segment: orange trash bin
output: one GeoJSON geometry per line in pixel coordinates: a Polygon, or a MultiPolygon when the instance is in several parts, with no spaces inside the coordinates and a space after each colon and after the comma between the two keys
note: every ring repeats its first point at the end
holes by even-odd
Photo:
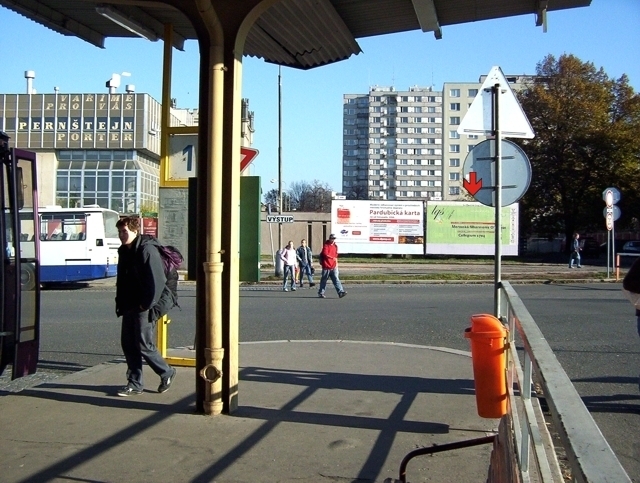
{"type": "Polygon", "coordinates": [[[464,337],[470,339],[475,386],[477,408],[479,416],[485,418],[499,418],[507,414],[507,401],[506,364],[505,341],[508,331],[499,319],[489,314],[478,314],[470,316],[472,327],[465,329],[464,337]]]}

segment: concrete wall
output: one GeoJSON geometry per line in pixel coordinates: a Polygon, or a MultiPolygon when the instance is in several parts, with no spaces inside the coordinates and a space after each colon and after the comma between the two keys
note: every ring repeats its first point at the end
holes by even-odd
{"type": "MultiPolygon", "coordinates": [[[[331,213],[311,213],[291,212],[282,214],[294,216],[294,223],[282,223],[282,243],[284,247],[290,239],[294,242],[295,247],[299,247],[301,239],[306,239],[314,255],[317,255],[321,250],[323,243],[327,239],[331,232],[331,213]]],[[[278,247],[278,239],[279,227],[278,223],[267,223],[266,220],[267,213],[263,212],[261,218],[261,250],[263,255],[270,255],[282,247],[278,247]]]]}

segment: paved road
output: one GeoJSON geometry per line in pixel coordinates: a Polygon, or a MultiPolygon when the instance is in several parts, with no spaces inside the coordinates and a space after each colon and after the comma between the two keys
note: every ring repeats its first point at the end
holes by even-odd
{"type": "MultiPolygon", "coordinates": [[[[240,337],[242,341],[293,339],[341,339],[404,342],[469,350],[468,341],[462,336],[472,314],[493,311],[492,285],[347,285],[348,297],[339,300],[333,291],[327,299],[319,299],[311,289],[284,293],[274,287],[242,289],[240,302],[241,310],[240,337]]],[[[640,482],[640,397],[638,389],[638,373],[640,369],[640,340],[636,332],[632,307],[621,295],[620,284],[610,283],[562,284],[517,285],[516,288],[611,445],[634,482],[640,482]]],[[[113,286],[105,286],[90,290],[43,292],[41,370],[38,377],[50,377],[120,357],[119,324],[113,312],[113,286]]],[[[169,336],[170,346],[192,345],[195,307],[194,287],[184,284],[179,293],[183,310],[174,313],[169,336]]]]}

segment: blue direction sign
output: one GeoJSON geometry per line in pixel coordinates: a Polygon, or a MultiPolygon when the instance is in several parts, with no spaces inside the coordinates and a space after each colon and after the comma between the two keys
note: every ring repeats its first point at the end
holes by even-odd
{"type": "MultiPolygon", "coordinates": [[[[467,156],[463,168],[463,187],[479,202],[485,205],[495,207],[495,189],[496,185],[495,172],[495,140],[485,140],[474,147],[467,156]]],[[[507,206],[516,202],[522,197],[529,187],[531,179],[531,167],[527,156],[519,146],[509,140],[501,140],[502,190],[501,206],[507,206]]]]}

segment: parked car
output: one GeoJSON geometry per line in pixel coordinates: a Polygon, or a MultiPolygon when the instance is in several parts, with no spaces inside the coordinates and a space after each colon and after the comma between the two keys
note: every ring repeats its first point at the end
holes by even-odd
{"type": "Polygon", "coordinates": [[[640,240],[632,240],[624,243],[621,252],[626,253],[640,253],[640,240]]]}
{"type": "Polygon", "coordinates": [[[599,258],[600,254],[600,245],[594,238],[590,237],[584,237],[581,241],[581,249],[582,247],[581,253],[584,258],[599,258]]]}
{"type": "MultiPolygon", "coordinates": [[[[614,249],[615,247],[615,253],[617,253],[621,252],[623,247],[626,242],[627,241],[623,240],[616,239],[614,249]]],[[[600,245],[600,250],[603,254],[607,252],[608,246],[607,242],[605,242],[600,245]]]]}

